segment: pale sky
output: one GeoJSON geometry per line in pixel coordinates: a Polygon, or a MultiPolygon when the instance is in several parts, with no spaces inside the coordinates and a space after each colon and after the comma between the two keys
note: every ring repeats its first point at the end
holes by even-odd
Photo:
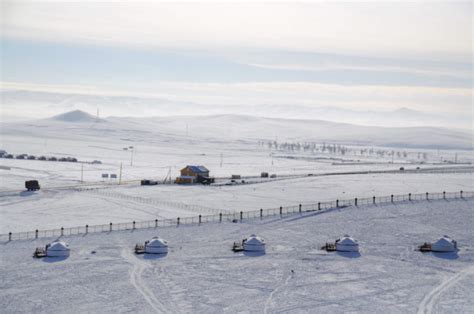
{"type": "MultiPolygon", "coordinates": [[[[390,110],[402,107],[428,112],[472,114],[472,31],[473,9],[471,1],[398,1],[394,2],[378,1],[251,2],[247,1],[202,2],[78,1],[2,1],[1,15],[2,67],[1,74],[2,90],[20,89],[62,92],[123,94],[155,96],[177,101],[191,101],[219,106],[242,104],[294,104],[336,106],[351,108],[390,110]]],[[[15,108],[3,103],[3,112],[15,113],[15,108]]]]}

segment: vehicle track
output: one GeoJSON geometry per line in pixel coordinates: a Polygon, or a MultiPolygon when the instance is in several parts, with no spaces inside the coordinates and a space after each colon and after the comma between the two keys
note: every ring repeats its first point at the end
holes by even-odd
{"type": "Polygon", "coordinates": [[[474,266],[465,268],[456,274],[442,281],[441,284],[436,287],[426,295],[420,304],[419,304],[417,313],[420,314],[428,313],[432,313],[433,308],[436,304],[439,298],[442,294],[468,275],[474,274],[474,266]]]}
{"type": "Polygon", "coordinates": [[[166,313],[168,312],[162,303],[158,300],[154,294],[147,286],[142,277],[144,271],[148,268],[147,264],[134,257],[130,251],[124,248],[121,254],[124,259],[129,263],[133,265],[132,271],[130,273],[130,282],[135,288],[143,297],[147,303],[151,306],[156,313],[166,313]]]}
{"type": "Polygon", "coordinates": [[[268,298],[265,303],[264,308],[264,313],[267,314],[269,310],[270,306],[273,301],[273,297],[276,292],[280,290],[284,287],[287,286],[289,281],[293,276],[292,274],[289,274],[286,278],[283,283],[274,289],[270,294],[268,298]]]}

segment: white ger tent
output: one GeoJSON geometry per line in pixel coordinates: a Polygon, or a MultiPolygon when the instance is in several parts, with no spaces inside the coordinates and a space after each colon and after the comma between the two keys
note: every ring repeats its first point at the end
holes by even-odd
{"type": "Polygon", "coordinates": [[[434,252],[453,252],[457,250],[457,242],[449,237],[449,236],[446,235],[442,237],[439,240],[432,244],[431,250],[434,252]]]}
{"type": "Polygon", "coordinates": [[[345,236],[340,239],[336,240],[336,249],[337,251],[348,252],[358,252],[359,250],[359,246],[358,241],[348,235],[343,235],[345,236]]]}
{"type": "Polygon", "coordinates": [[[158,237],[153,237],[153,238],[145,243],[145,253],[156,254],[164,254],[168,252],[168,242],[158,237]]]}
{"type": "Polygon", "coordinates": [[[45,246],[47,247],[46,248],[46,256],[51,257],[65,257],[69,256],[70,252],[70,249],[68,244],[62,241],[55,241],[45,246]]]}
{"type": "Polygon", "coordinates": [[[254,234],[251,235],[251,236],[244,241],[243,245],[244,251],[254,251],[261,252],[265,251],[265,241],[263,238],[259,237],[254,234]]]}

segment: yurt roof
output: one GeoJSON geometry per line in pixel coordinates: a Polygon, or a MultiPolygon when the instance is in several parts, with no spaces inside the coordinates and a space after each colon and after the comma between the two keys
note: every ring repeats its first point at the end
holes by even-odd
{"type": "Polygon", "coordinates": [[[345,245],[358,245],[357,240],[356,240],[348,235],[343,236],[338,242],[338,244],[345,245]]]}
{"type": "Polygon", "coordinates": [[[162,247],[167,246],[167,241],[158,237],[154,237],[148,242],[147,246],[154,247],[162,247]]]}
{"type": "Polygon", "coordinates": [[[264,239],[259,237],[254,234],[252,234],[245,242],[246,244],[253,245],[261,245],[265,243],[265,241],[264,239]]]}
{"type": "Polygon", "coordinates": [[[62,241],[54,241],[56,242],[52,242],[48,248],[48,250],[57,251],[65,251],[69,250],[69,245],[62,241]]]}

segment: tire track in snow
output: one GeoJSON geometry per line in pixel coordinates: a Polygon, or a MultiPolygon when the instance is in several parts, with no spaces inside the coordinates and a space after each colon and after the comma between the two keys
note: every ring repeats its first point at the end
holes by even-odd
{"type": "Polygon", "coordinates": [[[288,285],[289,280],[293,277],[291,273],[290,275],[288,275],[284,282],[279,286],[274,289],[270,294],[266,302],[265,303],[264,309],[264,313],[267,314],[270,306],[273,301],[273,297],[276,292],[282,288],[288,285]]]}
{"type": "Polygon", "coordinates": [[[156,313],[166,313],[165,307],[163,305],[155,296],[152,291],[148,288],[142,278],[143,273],[147,267],[146,263],[144,263],[133,256],[127,249],[123,249],[121,254],[124,259],[128,262],[134,266],[130,275],[130,282],[143,297],[156,313]]]}
{"type": "Polygon", "coordinates": [[[450,288],[458,282],[467,276],[474,273],[474,266],[466,268],[459,272],[455,275],[449,278],[444,280],[441,284],[434,288],[431,292],[426,295],[418,307],[418,314],[432,313],[433,308],[439,298],[442,294],[444,292],[450,288]]]}

